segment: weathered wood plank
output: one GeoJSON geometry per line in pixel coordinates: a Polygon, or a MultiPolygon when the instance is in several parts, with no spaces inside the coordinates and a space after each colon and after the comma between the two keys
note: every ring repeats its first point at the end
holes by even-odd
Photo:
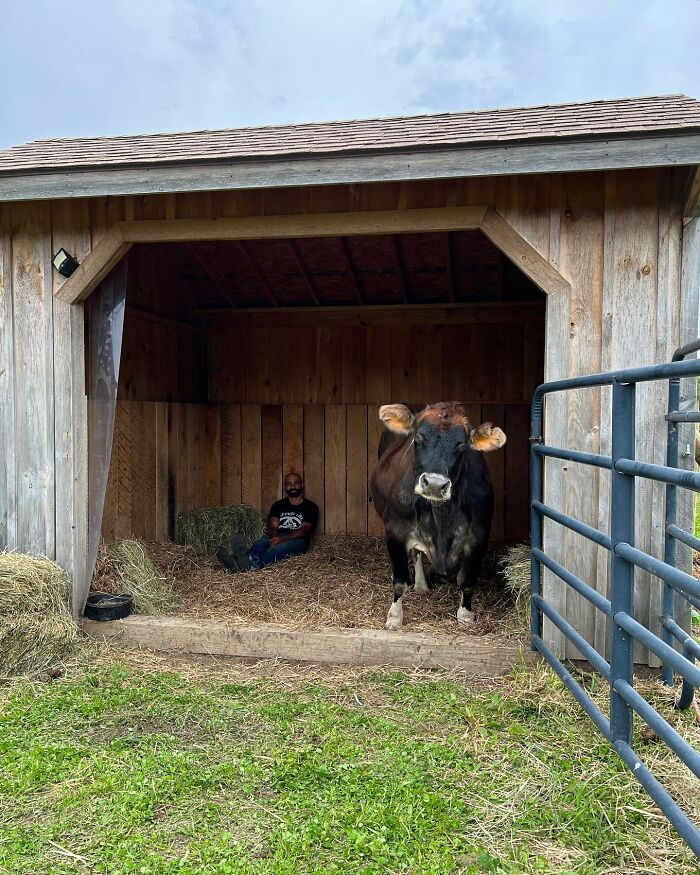
{"type": "Polygon", "coordinates": [[[262,505],[265,513],[267,513],[272,503],[282,497],[283,431],[283,413],[281,405],[263,405],[262,410],[262,467],[261,472],[262,494],[262,505]]]}
{"type": "Polygon", "coordinates": [[[342,532],[346,530],[347,521],[346,508],[346,405],[327,405],[325,409],[325,532],[342,532]]]}
{"type": "Polygon", "coordinates": [[[156,499],[158,470],[157,465],[157,402],[144,402],[143,407],[143,435],[140,444],[141,450],[139,454],[143,456],[143,479],[140,483],[140,490],[143,495],[143,524],[139,534],[148,540],[155,540],[157,527],[156,499]]]}
{"type": "Polygon", "coordinates": [[[226,506],[237,504],[244,500],[242,496],[242,443],[241,404],[225,404],[220,407],[221,413],[221,501],[226,506]]]}
{"type": "Polygon", "coordinates": [[[206,405],[205,418],[206,492],[206,505],[210,507],[220,506],[222,502],[222,470],[223,466],[222,453],[222,405],[206,405]]]}
{"type": "Polygon", "coordinates": [[[92,638],[125,648],[146,648],[178,653],[195,653],[243,658],[280,659],[309,662],[451,669],[486,678],[506,674],[522,661],[533,663],[535,658],[530,651],[517,645],[507,645],[499,636],[472,636],[464,634],[433,636],[409,632],[395,633],[372,629],[327,629],[322,631],[290,630],[269,624],[232,627],[220,621],[165,617],[156,618],[135,615],[110,623],[82,620],[82,630],[92,638]]]}
{"type": "Polygon", "coordinates": [[[283,409],[283,477],[291,471],[295,471],[304,477],[304,458],[303,447],[304,425],[304,409],[302,405],[294,404],[284,404],[283,409]]]}
{"type": "Polygon", "coordinates": [[[529,432],[530,410],[528,405],[504,407],[505,419],[504,429],[507,437],[504,456],[505,470],[504,474],[505,496],[504,519],[504,540],[511,542],[526,542],[529,531],[529,432]]]}
{"type": "Polygon", "coordinates": [[[325,530],[325,409],[322,405],[305,405],[304,410],[304,430],[303,461],[305,492],[306,497],[317,504],[319,508],[319,518],[317,532],[322,534],[325,530]]]}
{"type": "Polygon", "coordinates": [[[242,445],[242,493],[241,500],[261,510],[262,514],[267,514],[269,507],[262,508],[262,483],[261,479],[262,457],[261,411],[260,405],[247,404],[242,406],[241,411],[242,445]]]}
{"type": "MultiPolygon", "coordinates": [[[[505,490],[505,453],[502,449],[497,451],[483,454],[488,467],[493,487],[494,497],[494,510],[490,541],[496,544],[502,544],[504,540],[505,490]]],[[[480,420],[504,428],[504,407],[500,405],[483,405],[480,420]]],[[[468,409],[467,414],[473,422],[479,419],[476,415],[476,411],[472,412],[468,409]]]]}
{"type": "Polygon", "coordinates": [[[50,212],[48,204],[28,204],[14,207],[12,212],[13,304],[16,466],[17,476],[17,547],[32,554],[55,555],[55,521],[54,498],[55,492],[53,345],[53,303],[50,271],[51,259],[50,212]]]}
{"type": "Polygon", "coordinates": [[[347,454],[346,458],[347,472],[346,478],[347,486],[347,531],[357,533],[367,533],[367,457],[368,437],[367,406],[363,404],[352,404],[347,406],[347,454]]]}
{"type": "Polygon", "coordinates": [[[366,400],[370,403],[377,404],[390,403],[391,393],[391,326],[369,326],[366,330],[366,400]]]}
{"type": "Polygon", "coordinates": [[[16,510],[17,488],[15,459],[16,455],[15,416],[14,408],[15,380],[13,321],[13,301],[11,227],[9,207],[3,206],[0,210],[0,550],[7,548],[14,549],[18,543],[16,510]]]}
{"type": "Polygon", "coordinates": [[[372,501],[369,487],[372,475],[378,459],[378,449],[381,436],[384,430],[384,426],[378,416],[380,404],[369,404],[367,410],[367,428],[368,432],[367,455],[368,497],[368,534],[379,536],[384,535],[384,528],[382,520],[376,511],[372,501]]]}
{"type": "Polygon", "coordinates": [[[164,402],[155,402],[156,449],[155,470],[155,534],[156,540],[163,541],[175,536],[169,527],[168,499],[169,491],[169,468],[168,459],[169,455],[168,436],[168,405],[164,402]]]}

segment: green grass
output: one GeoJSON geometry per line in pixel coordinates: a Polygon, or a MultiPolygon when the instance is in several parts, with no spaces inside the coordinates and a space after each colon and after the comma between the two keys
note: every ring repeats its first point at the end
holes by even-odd
{"type": "Polygon", "coordinates": [[[694,863],[612,753],[547,672],[522,672],[508,682],[475,690],[449,679],[411,679],[400,673],[348,676],[346,682],[285,685],[250,675],[242,680],[164,672],[146,673],[119,663],[98,666],[52,683],[15,682],[0,693],[0,872],[37,875],[83,872],[152,875],[195,873],[407,873],[415,875],[544,873],[694,872],[694,863]]]}

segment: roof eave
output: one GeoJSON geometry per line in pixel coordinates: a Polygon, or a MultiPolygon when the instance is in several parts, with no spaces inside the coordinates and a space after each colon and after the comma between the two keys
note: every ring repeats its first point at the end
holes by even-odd
{"type": "Polygon", "coordinates": [[[689,165],[700,165],[700,129],[671,133],[637,134],[604,138],[598,137],[530,140],[480,144],[393,148],[384,150],[306,154],[225,160],[220,159],[37,170],[0,173],[0,201],[34,200],[279,187],[454,178],[689,165]]]}

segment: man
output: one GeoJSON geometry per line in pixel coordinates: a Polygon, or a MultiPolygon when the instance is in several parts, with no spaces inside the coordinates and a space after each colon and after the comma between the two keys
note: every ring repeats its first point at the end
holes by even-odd
{"type": "Polygon", "coordinates": [[[273,503],[268,516],[267,534],[246,549],[246,544],[242,535],[235,535],[232,539],[232,549],[230,554],[221,546],[215,555],[229,572],[257,570],[295,555],[304,554],[307,550],[312,536],[317,524],[319,512],[318,506],[304,497],[302,476],[295,472],[290,472],[285,476],[284,487],[287,497],[273,503]]]}

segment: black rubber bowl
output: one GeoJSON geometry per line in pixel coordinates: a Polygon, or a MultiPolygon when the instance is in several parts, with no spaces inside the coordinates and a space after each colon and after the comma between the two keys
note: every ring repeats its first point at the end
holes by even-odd
{"type": "Polygon", "coordinates": [[[98,621],[110,621],[124,618],[131,613],[133,606],[133,597],[128,594],[115,594],[95,592],[88,596],[84,611],[84,616],[90,619],[98,621]]]}

